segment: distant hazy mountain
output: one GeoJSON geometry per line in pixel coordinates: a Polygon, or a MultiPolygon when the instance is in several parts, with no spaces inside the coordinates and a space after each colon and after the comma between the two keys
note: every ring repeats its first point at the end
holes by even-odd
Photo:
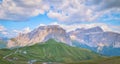
{"type": "Polygon", "coordinates": [[[0,40],[7,42],[8,39],[9,41],[9,38],[5,37],[0,37],[0,40]]]}
{"type": "MultiPolygon", "coordinates": [[[[88,47],[86,48],[91,49],[97,52],[98,52],[109,55],[120,55],[119,49],[120,51],[119,47],[120,49],[120,34],[119,33],[109,32],[105,32],[99,27],[93,27],[95,28],[85,29],[76,29],[76,30],[69,33],[72,40],[79,42],[79,43],[81,46],[79,47],[84,47],[84,48],[88,47]],[[114,54],[112,54],[113,51],[114,54]],[[114,51],[115,50],[117,51],[114,51]]],[[[78,45],[79,44],[75,45],[78,46],[78,45]]]]}
{"type": "Polygon", "coordinates": [[[5,48],[7,43],[1,40],[0,41],[0,49],[3,48],[5,48]]]}
{"type": "Polygon", "coordinates": [[[0,61],[3,60],[6,62],[9,62],[5,64],[10,64],[11,61],[14,64],[18,64],[16,63],[23,64],[42,64],[46,62],[46,63],[51,62],[51,63],[49,64],[53,64],[52,62],[59,62],[55,64],[58,64],[60,62],[67,62],[65,63],[69,62],[67,63],[72,62],[76,62],[84,60],[89,60],[94,59],[103,58],[102,56],[89,50],[81,48],[73,47],[61,42],[56,42],[55,40],[51,39],[45,42],[40,44],[36,44],[31,46],[27,46],[19,48],[11,49],[13,50],[7,49],[0,49],[0,61]]]}
{"type": "Polygon", "coordinates": [[[2,48],[6,48],[8,38],[4,37],[0,37],[0,50],[2,48]]]}
{"type": "Polygon", "coordinates": [[[25,34],[21,34],[17,37],[16,38],[12,38],[12,39],[8,41],[8,45],[6,46],[10,47],[23,46],[31,45],[42,42],[46,41],[52,38],[53,39],[54,39],[59,42],[59,41],[67,44],[71,45],[71,41],[69,36],[64,29],[60,27],[57,25],[49,25],[47,26],[41,26],[38,28],[37,28],[29,33],[25,34]]]}

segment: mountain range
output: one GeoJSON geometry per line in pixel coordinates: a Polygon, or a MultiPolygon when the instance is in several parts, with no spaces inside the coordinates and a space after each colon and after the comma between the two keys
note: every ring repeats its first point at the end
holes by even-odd
{"type": "Polygon", "coordinates": [[[66,31],[66,30],[62,28],[58,25],[48,25],[46,26],[41,26],[26,34],[21,34],[18,36],[9,40],[7,46],[9,48],[20,47],[29,46],[33,45],[37,43],[41,43],[46,41],[52,38],[53,39],[57,41],[58,42],[62,42],[71,46],[86,48],[93,51],[104,55],[113,56],[119,56],[120,54],[119,49],[120,51],[120,35],[119,33],[111,32],[107,32],[105,31],[101,28],[99,26],[91,28],[86,29],[84,28],[79,28],[73,31],[67,32],[66,31]]]}
{"type": "Polygon", "coordinates": [[[7,39],[8,41],[9,42],[5,43],[7,41],[3,38],[1,38],[0,41],[0,45],[2,45],[0,51],[0,64],[21,64],[50,64],[48,63],[57,64],[95,64],[106,64],[113,63],[117,64],[119,61],[120,57],[113,57],[109,58],[106,56],[120,56],[120,35],[119,33],[111,32],[105,32],[102,28],[98,27],[95,27],[87,29],[83,28],[79,28],[73,31],[68,32],[59,26],[57,25],[49,25],[47,26],[41,26],[28,33],[24,34],[20,34],[16,37],[15,38],[7,39]],[[105,61],[107,62],[102,62],[105,61]],[[109,60],[110,58],[110,62],[109,60]],[[6,47],[8,48],[5,48],[6,47]],[[117,62],[114,62],[115,61],[117,62]]]}
{"type": "Polygon", "coordinates": [[[57,40],[56,41],[65,43],[69,45],[73,44],[71,42],[71,40],[69,36],[64,29],[57,25],[49,25],[47,26],[41,26],[26,34],[21,34],[17,37],[16,38],[12,38],[12,39],[8,41],[8,45],[7,45],[9,48],[18,46],[22,47],[20,46],[27,46],[42,42],[44,42],[52,38],[53,39],[57,40]]]}
{"type": "Polygon", "coordinates": [[[70,35],[73,40],[76,40],[91,47],[97,47],[97,46],[101,48],[101,47],[106,46],[113,46],[115,48],[119,48],[120,46],[120,34],[112,32],[105,32],[99,27],[93,27],[95,28],[85,29],[78,29],[74,31],[70,32],[70,35]]]}
{"type": "Polygon", "coordinates": [[[69,32],[70,36],[73,41],[73,45],[80,47],[86,48],[102,54],[108,55],[112,56],[113,55],[117,56],[115,55],[120,55],[120,51],[119,53],[120,47],[120,34],[119,33],[111,32],[107,32],[103,31],[100,27],[92,27],[94,28],[85,29],[81,28],[83,29],[77,29],[74,31],[69,32]]]}

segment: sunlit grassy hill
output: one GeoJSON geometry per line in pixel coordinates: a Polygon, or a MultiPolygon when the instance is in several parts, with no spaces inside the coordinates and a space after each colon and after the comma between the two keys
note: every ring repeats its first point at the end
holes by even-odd
{"type": "Polygon", "coordinates": [[[14,64],[18,63],[17,64],[21,63],[19,64],[23,63],[22,64],[39,62],[75,62],[85,60],[96,59],[101,58],[103,57],[98,54],[86,49],[73,47],[66,44],[59,42],[54,41],[56,40],[51,39],[41,44],[37,44],[30,46],[23,47],[19,48],[11,49],[13,50],[7,49],[1,49],[0,52],[0,58],[1,56],[2,60],[0,60],[1,61],[5,62],[4,61],[10,62],[14,64]]]}

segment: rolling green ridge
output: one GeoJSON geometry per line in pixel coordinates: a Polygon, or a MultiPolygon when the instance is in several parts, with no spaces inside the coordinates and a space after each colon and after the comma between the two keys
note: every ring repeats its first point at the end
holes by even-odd
{"type": "Polygon", "coordinates": [[[77,62],[69,63],[64,63],[67,64],[120,64],[120,56],[115,56],[117,57],[112,57],[99,59],[95,60],[89,60],[77,62]]]}
{"type": "Polygon", "coordinates": [[[85,60],[96,59],[101,58],[103,57],[98,54],[86,49],[73,47],[60,42],[57,42],[52,39],[48,40],[48,41],[41,44],[37,44],[30,46],[23,47],[19,48],[11,49],[13,50],[7,49],[1,49],[0,52],[0,56],[1,60],[0,61],[5,62],[7,62],[15,64],[17,63],[18,64],[26,64],[30,62],[61,62],[59,63],[64,62],[75,62],[85,60]]]}

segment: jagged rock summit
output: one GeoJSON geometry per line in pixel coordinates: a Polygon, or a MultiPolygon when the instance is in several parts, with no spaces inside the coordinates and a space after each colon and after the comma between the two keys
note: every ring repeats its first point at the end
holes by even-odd
{"type": "Polygon", "coordinates": [[[101,54],[112,56],[116,56],[120,55],[120,51],[119,53],[120,47],[120,34],[118,33],[106,31],[103,30],[99,27],[92,27],[94,28],[85,29],[81,28],[83,29],[78,29],[74,31],[69,32],[69,34],[72,40],[73,44],[73,46],[75,46],[85,48],[92,50],[101,54]]]}
{"type": "Polygon", "coordinates": [[[94,28],[84,29],[78,29],[69,33],[71,38],[71,39],[76,40],[83,44],[85,44],[91,47],[103,46],[107,46],[120,47],[120,34],[119,33],[111,32],[106,32],[101,29],[103,28],[97,27],[92,27],[94,28]]]}
{"type": "Polygon", "coordinates": [[[18,37],[14,38],[13,38],[7,42],[9,43],[7,44],[8,48],[19,46],[19,47],[28,46],[38,43],[41,43],[46,41],[50,39],[53,39],[59,42],[61,42],[71,45],[71,41],[69,36],[64,29],[57,25],[50,25],[46,26],[41,26],[26,34],[20,34],[18,37]]]}

